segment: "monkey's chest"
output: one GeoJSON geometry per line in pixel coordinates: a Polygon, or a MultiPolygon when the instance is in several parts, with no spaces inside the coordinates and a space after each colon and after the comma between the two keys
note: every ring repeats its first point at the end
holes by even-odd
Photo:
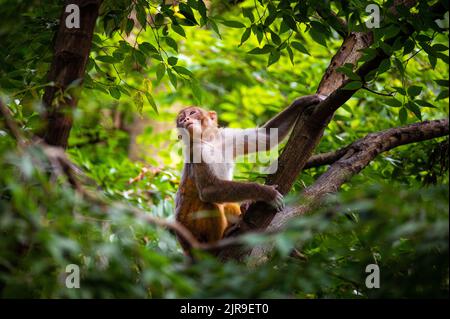
{"type": "Polygon", "coordinates": [[[232,180],[233,176],[234,164],[230,163],[214,163],[210,166],[214,174],[214,175],[223,180],[232,180]]]}

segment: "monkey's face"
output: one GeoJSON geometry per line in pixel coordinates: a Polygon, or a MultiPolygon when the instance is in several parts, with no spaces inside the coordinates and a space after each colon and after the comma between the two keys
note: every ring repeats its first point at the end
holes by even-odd
{"type": "Polygon", "coordinates": [[[217,128],[217,116],[216,112],[204,110],[198,107],[193,106],[184,109],[180,111],[176,119],[177,128],[186,129],[191,137],[198,133],[201,138],[202,133],[206,131],[211,128],[217,128]]]}

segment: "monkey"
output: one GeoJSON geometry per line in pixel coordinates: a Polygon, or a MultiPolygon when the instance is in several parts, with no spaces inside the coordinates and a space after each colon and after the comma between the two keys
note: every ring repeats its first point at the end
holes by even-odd
{"type": "MultiPolygon", "coordinates": [[[[209,111],[197,106],[186,107],[179,112],[176,118],[176,125],[180,133],[179,138],[183,140],[185,148],[185,160],[178,189],[175,200],[175,219],[190,231],[197,240],[202,243],[214,243],[221,239],[228,228],[238,221],[241,213],[240,201],[262,201],[267,203],[278,212],[284,208],[283,196],[277,189],[277,185],[265,185],[254,182],[238,182],[233,180],[234,159],[238,156],[260,151],[265,151],[273,147],[270,143],[271,134],[266,133],[271,129],[278,129],[278,145],[288,134],[303,110],[308,107],[319,103],[325,97],[317,95],[309,95],[297,99],[288,107],[259,128],[244,129],[222,128],[218,127],[218,117],[216,111],[209,111]]],[[[180,244],[186,253],[189,248],[188,244],[179,238],[180,244]]]]}

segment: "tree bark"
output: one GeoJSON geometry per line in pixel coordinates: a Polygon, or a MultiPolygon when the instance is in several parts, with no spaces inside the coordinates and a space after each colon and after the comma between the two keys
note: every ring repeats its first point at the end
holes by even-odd
{"type": "Polygon", "coordinates": [[[45,120],[46,125],[44,130],[41,134],[47,144],[67,148],[69,134],[72,126],[72,112],[77,104],[78,97],[70,92],[65,92],[70,84],[77,80],[82,81],[90,52],[95,24],[98,16],[101,0],[68,0],[65,3],[60,19],[59,29],[57,33],[54,48],[54,54],[48,76],[48,80],[52,82],[52,85],[46,87],[43,98],[43,103],[46,109],[45,120]],[[74,4],[78,6],[80,10],[80,28],[66,28],[66,19],[69,13],[64,12],[68,4],[74,4]]]}

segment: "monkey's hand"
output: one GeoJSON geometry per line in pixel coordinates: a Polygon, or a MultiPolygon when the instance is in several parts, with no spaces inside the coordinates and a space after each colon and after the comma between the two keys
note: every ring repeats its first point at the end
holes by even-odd
{"type": "Polygon", "coordinates": [[[305,108],[319,103],[325,99],[326,97],[327,96],[317,94],[313,94],[313,95],[304,96],[296,99],[293,103],[293,106],[294,104],[296,108],[305,108]]]}
{"type": "Polygon", "coordinates": [[[276,189],[279,186],[277,185],[272,185],[268,186],[271,187],[273,191],[273,199],[269,201],[267,201],[267,205],[268,204],[271,206],[278,212],[284,209],[285,205],[284,202],[284,198],[282,194],[276,189]]]}

